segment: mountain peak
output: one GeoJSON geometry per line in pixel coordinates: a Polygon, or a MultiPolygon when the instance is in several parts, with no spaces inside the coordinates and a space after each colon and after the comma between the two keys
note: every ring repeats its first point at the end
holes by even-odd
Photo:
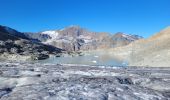
{"type": "Polygon", "coordinates": [[[67,27],[69,28],[82,28],[78,25],[71,25],[69,26],[67,27]]]}
{"type": "Polygon", "coordinates": [[[10,39],[19,39],[17,38],[29,39],[22,33],[17,31],[17,30],[10,28],[9,27],[0,25],[0,27],[1,39],[5,40],[10,39]],[[3,36],[3,37],[2,38],[2,36],[3,36]]]}
{"type": "Polygon", "coordinates": [[[117,36],[121,36],[125,33],[121,32],[118,32],[113,35],[117,36]]]}
{"type": "Polygon", "coordinates": [[[68,26],[60,30],[74,29],[80,29],[82,28],[78,25],[72,25],[68,26]]]}

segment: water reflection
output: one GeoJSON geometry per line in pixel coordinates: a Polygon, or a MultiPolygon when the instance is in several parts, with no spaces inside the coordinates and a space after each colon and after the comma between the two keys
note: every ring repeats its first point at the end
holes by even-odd
{"type": "Polygon", "coordinates": [[[91,53],[93,54],[86,54],[82,56],[73,56],[57,57],[52,57],[46,60],[40,61],[42,63],[60,64],[75,64],[90,65],[97,65],[112,66],[126,66],[127,64],[127,62],[123,61],[119,58],[111,55],[109,54],[99,54],[93,53],[95,54],[91,53]]]}

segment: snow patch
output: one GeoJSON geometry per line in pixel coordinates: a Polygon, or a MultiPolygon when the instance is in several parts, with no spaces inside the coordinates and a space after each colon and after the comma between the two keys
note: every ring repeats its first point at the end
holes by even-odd
{"type": "Polygon", "coordinates": [[[52,39],[57,38],[59,33],[56,31],[45,31],[40,34],[45,34],[50,36],[52,39]]]}
{"type": "Polygon", "coordinates": [[[143,38],[137,35],[131,35],[127,34],[123,34],[121,35],[129,40],[134,41],[137,39],[140,39],[143,38]]]}
{"type": "Polygon", "coordinates": [[[50,39],[49,39],[45,42],[43,43],[50,43],[57,39],[59,34],[57,31],[45,31],[40,34],[43,34],[48,35],[52,38],[50,39]]]}
{"type": "Polygon", "coordinates": [[[85,44],[86,43],[89,43],[93,41],[91,40],[84,39],[85,44]]]}

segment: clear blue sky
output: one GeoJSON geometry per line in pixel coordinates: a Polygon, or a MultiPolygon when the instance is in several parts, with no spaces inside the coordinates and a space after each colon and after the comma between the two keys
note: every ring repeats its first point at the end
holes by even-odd
{"type": "Polygon", "coordinates": [[[8,26],[16,29],[23,32],[36,32],[46,30],[55,29],[59,29],[71,25],[79,25],[92,31],[101,32],[108,32],[112,33],[119,32],[123,32],[133,34],[137,34],[146,37],[150,36],[153,34],[170,25],[170,0],[0,0],[0,24],[8,26]]]}

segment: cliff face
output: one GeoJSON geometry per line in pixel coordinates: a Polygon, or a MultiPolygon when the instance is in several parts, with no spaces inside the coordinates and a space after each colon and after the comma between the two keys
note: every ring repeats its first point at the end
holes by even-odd
{"type": "Polygon", "coordinates": [[[40,32],[36,34],[31,34],[27,33],[27,35],[31,38],[35,40],[41,41],[42,43],[52,45],[56,47],[61,48],[67,51],[71,51],[88,50],[93,50],[97,49],[110,48],[122,46],[126,45],[136,40],[141,39],[141,37],[138,37],[134,35],[129,35],[121,33],[118,33],[114,35],[108,34],[110,33],[98,32],[92,32],[78,26],[71,26],[69,27],[64,28],[66,29],[59,30],[55,30],[40,32]]]}

